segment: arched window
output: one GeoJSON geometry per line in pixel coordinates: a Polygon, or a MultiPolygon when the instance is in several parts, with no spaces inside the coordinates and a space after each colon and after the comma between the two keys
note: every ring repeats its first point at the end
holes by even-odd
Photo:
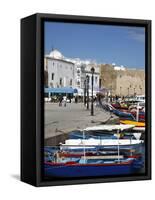
{"type": "Polygon", "coordinates": [[[96,85],[98,81],[98,77],[96,75],[95,80],[96,85]]]}
{"type": "Polygon", "coordinates": [[[60,86],[62,86],[62,79],[61,77],[59,82],[60,86]]]}
{"type": "Polygon", "coordinates": [[[54,73],[52,73],[51,76],[51,80],[54,80],[54,73]]]}
{"type": "Polygon", "coordinates": [[[77,84],[79,87],[80,85],[80,81],[78,79],[77,84]]]}
{"type": "Polygon", "coordinates": [[[80,72],[79,68],[77,71],[78,75],[80,72]]]}
{"type": "Polygon", "coordinates": [[[70,86],[72,86],[72,79],[70,79],[70,86]]]}

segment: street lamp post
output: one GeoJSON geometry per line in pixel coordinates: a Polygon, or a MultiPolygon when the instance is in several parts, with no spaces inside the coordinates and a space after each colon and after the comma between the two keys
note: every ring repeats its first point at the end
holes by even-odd
{"type": "Polygon", "coordinates": [[[88,81],[84,80],[84,106],[86,106],[86,86],[87,82],[88,81]]]}
{"type": "Polygon", "coordinates": [[[94,114],[94,107],[93,96],[93,92],[94,78],[94,74],[95,70],[93,66],[91,69],[92,77],[92,82],[91,80],[92,86],[92,91],[91,104],[91,116],[95,115],[94,114]]]}
{"type": "Polygon", "coordinates": [[[101,78],[99,78],[99,89],[101,89],[101,86],[102,82],[101,78]]]}
{"type": "Polygon", "coordinates": [[[87,74],[86,79],[86,90],[87,92],[86,91],[87,95],[87,110],[89,110],[89,76],[87,74]]]}
{"type": "MultiPolygon", "coordinates": [[[[113,90],[112,84],[110,87],[110,101],[112,104],[112,100],[113,90]]],[[[108,100],[109,100],[109,99],[108,98],[108,100]]]]}

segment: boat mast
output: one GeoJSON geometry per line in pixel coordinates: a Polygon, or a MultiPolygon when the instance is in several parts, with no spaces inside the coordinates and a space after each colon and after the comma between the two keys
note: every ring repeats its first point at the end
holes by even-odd
{"type": "MultiPolygon", "coordinates": [[[[132,144],[132,140],[133,136],[131,136],[130,139],[130,146],[132,144]]],[[[130,149],[130,154],[132,157],[132,151],[130,149]]]]}
{"type": "Polygon", "coordinates": [[[120,154],[120,150],[119,141],[120,133],[119,135],[119,130],[118,128],[117,133],[118,145],[118,162],[120,162],[120,157],[119,159],[120,154]]]}
{"type": "Polygon", "coordinates": [[[137,104],[137,109],[136,120],[138,123],[139,119],[139,101],[137,104]]]}
{"type": "Polygon", "coordinates": [[[84,163],[86,163],[85,150],[85,140],[84,142],[85,136],[85,131],[83,129],[83,144],[84,156],[84,163]]]}

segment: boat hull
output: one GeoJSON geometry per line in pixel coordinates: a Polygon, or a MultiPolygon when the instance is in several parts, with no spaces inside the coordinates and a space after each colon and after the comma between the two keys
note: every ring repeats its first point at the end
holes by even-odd
{"type": "Polygon", "coordinates": [[[145,122],[140,122],[129,120],[120,120],[121,125],[122,124],[129,125],[135,125],[137,127],[145,127],[145,122]]]}
{"type": "Polygon", "coordinates": [[[114,110],[112,111],[113,113],[114,114],[120,118],[121,119],[131,120],[135,120],[135,118],[131,113],[119,111],[120,110],[114,110]]]}
{"type": "MultiPolygon", "coordinates": [[[[88,145],[87,147],[87,144],[84,148],[82,145],[81,146],[75,145],[62,145],[61,148],[61,150],[75,152],[83,152],[83,150],[85,147],[85,151],[89,152],[93,152],[95,153],[97,151],[109,151],[113,150],[117,151],[118,150],[118,146],[117,145],[113,146],[107,146],[109,145],[105,146],[101,145],[95,146],[90,146],[88,145]]],[[[142,143],[138,143],[140,144],[123,145],[120,145],[119,147],[120,151],[125,151],[136,150],[138,151],[142,149],[140,148],[142,148],[144,144],[142,143]]]]}
{"type": "Polygon", "coordinates": [[[134,168],[133,162],[127,162],[129,163],[109,164],[99,164],[101,165],[95,164],[79,164],[67,165],[63,164],[51,165],[45,164],[45,176],[50,177],[68,178],[83,177],[93,177],[104,176],[123,175],[131,174],[135,172],[136,172],[137,169],[134,168]]]}

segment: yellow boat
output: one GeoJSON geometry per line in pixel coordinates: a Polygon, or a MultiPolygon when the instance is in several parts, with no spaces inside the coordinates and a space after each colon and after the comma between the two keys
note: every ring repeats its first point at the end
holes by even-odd
{"type": "Polygon", "coordinates": [[[120,120],[121,125],[122,124],[131,125],[135,125],[135,127],[145,127],[145,122],[140,122],[129,120],[120,120]]]}

